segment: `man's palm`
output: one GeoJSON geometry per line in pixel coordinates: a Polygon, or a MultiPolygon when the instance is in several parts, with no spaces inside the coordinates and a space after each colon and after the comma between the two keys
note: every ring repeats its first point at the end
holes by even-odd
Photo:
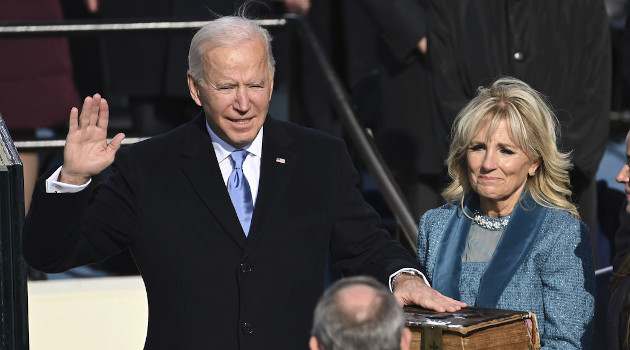
{"type": "Polygon", "coordinates": [[[64,150],[64,164],[58,181],[77,185],[81,185],[87,182],[90,177],[98,174],[111,165],[125,135],[119,132],[108,145],[107,140],[107,129],[109,117],[108,102],[97,93],[92,97],[85,98],[80,116],[76,107],[71,109],[69,124],[69,129],[64,150]]]}

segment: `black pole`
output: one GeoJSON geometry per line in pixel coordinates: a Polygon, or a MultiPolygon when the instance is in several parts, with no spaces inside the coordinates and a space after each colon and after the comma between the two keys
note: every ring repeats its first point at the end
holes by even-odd
{"type": "Polygon", "coordinates": [[[336,109],[343,120],[350,136],[358,148],[363,159],[397,220],[400,226],[407,244],[412,248],[416,247],[417,233],[418,227],[409,210],[401,191],[377,149],[372,138],[368,136],[364,128],[358,120],[351,106],[349,97],[340,79],[325,55],[317,39],[306,21],[297,16],[286,15],[288,19],[292,19],[299,24],[299,34],[302,35],[302,40],[310,47],[325,78],[329,82],[331,98],[336,109]]]}
{"type": "Polygon", "coordinates": [[[21,161],[3,120],[0,114],[0,304],[0,350],[25,350],[29,349],[28,332],[28,305],[26,268],[21,252],[21,234],[24,216],[23,169],[21,161]]]}

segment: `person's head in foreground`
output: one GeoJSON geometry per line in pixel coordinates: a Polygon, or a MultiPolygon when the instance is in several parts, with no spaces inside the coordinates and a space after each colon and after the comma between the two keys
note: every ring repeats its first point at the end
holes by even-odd
{"type": "Polygon", "coordinates": [[[310,350],[390,350],[409,349],[411,338],[411,332],[405,325],[404,313],[402,308],[388,289],[372,277],[362,276],[342,278],[328,288],[320,299],[315,310],[310,346],[310,350]]]}

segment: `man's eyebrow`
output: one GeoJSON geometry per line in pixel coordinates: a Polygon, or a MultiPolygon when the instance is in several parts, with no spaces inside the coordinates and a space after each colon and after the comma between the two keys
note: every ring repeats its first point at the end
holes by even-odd
{"type": "MultiPolygon", "coordinates": [[[[241,84],[233,81],[219,81],[217,82],[209,82],[209,83],[212,87],[216,87],[220,86],[224,87],[228,86],[236,86],[241,84]]],[[[268,80],[263,78],[263,79],[247,82],[243,83],[243,85],[256,85],[265,84],[268,80]]]]}
{"type": "Polygon", "coordinates": [[[229,81],[218,81],[220,82],[212,83],[214,82],[209,82],[209,85],[214,88],[221,87],[227,87],[239,85],[237,83],[229,81]]]}

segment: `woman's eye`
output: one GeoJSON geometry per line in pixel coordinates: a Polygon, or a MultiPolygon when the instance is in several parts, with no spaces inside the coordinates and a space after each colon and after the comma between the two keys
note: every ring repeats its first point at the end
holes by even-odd
{"type": "Polygon", "coordinates": [[[482,145],[474,145],[469,147],[469,150],[473,151],[477,151],[485,149],[486,148],[482,145]]]}
{"type": "Polygon", "coordinates": [[[509,149],[504,149],[506,148],[502,149],[501,148],[501,152],[504,154],[510,155],[515,154],[515,152],[509,149]]]}

